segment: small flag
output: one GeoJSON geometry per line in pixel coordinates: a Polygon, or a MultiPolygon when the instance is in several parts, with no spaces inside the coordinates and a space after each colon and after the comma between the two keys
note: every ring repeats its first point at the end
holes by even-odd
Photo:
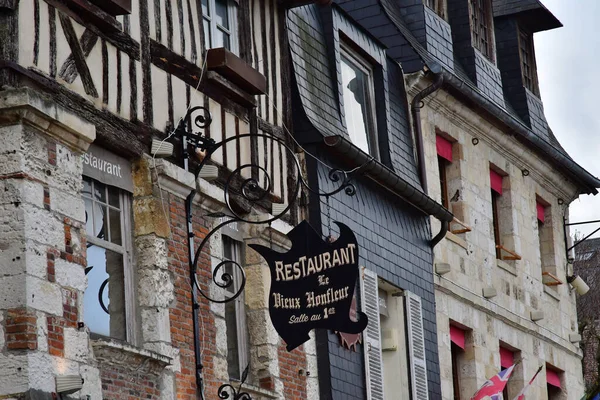
{"type": "Polygon", "coordinates": [[[542,370],[543,366],[540,366],[532,378],[529,382],[513,400],[525,400],[525,394],[526,392],[532,384],[535,379],[541,370],[542,370]]]}
{"type": "Polygon", "coordinates": [[[472,400],[481,400],[485,399],[498,400],[503,400],[502,392],[516,365],[516,363],[507,369],[500,371],[497,375],[486,381],[483,385],[471,399],[472,400]]]}

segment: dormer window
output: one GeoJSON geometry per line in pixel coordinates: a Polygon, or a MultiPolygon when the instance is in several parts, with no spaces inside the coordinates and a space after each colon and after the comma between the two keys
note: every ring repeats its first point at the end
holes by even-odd
{"type": "Polygon", "coordinates": [[[539,96],[539,91],[537,79],[536,66],[533,45],[533,35],[519,28],[519,48],[523,85],[529,90],[536,95],[539,96]]]}
{"type": "Polygon", "coordinates": [[[445,0],[424,0],[425,5],[435,12],[436,14],[442,18],[445,18],[445,0]]]}
{"type": "Polygon", "coordinates": [[[494,47],[492,17],[492,9],[490,0],[470,0],[469,3],[470,7],[472,40],[473,47],[477,49],[486,57],[492,61],[494,61],[494,47]]]}

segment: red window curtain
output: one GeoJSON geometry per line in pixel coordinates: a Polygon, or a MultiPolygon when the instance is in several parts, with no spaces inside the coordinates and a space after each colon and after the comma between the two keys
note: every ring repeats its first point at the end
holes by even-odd
{"type": "Polygon", "coordinates": [[[436,135],[436,147],[438,156],[439,156],[447,160],[447,161],[452,162],[452,143],[446,139],[438,135],[436,135]]]}
{"type": "Polygon", "coordinates": [[[511,367],[514,363],[514,354],[512,351],[502,347],[500,347],[500,359],[501,367],[503,368],[507,368],[511,367]]]}
{"type": "Polygon", "coordinates": [[[452,325],[450,325],[450,334],[451,342],[453,343],[462,349],[466,348],[465,347],[465,331],[452,325]]]}
{"type": "Polygon", "coordinates": [[[561,388],[560,378],[557,372],[554,370],[546,368],[546,372],[547,384],[558,388],[561,388]]]}
{"type": "Polygon", "coordinates": [[[537,216],[537,217],[540,222],[544,223],[545,219],[545,206],[538,201],[536,202],[537,216]]]}
{"type": "Polygon", "coordinates": [[[490,170],[490,179],[491,189],[500,195],[502,195],[502,176],[495,171],[494,170],[490,170]]]}

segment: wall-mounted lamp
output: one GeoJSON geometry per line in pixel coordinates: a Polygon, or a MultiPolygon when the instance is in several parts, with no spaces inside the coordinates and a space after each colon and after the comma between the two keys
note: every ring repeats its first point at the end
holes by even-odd
{"type": "Polygon", "coordinates": [[[472,138],[472,144],[475,145],[479,144],[479,139],[477,138],[472,138]]]}
{"type": "Polygon", "coordinates": [[[84,380],[80,375],[67,375],[63,376],[56,376],[55,381],[56,379],[56,392],[60,394],[71,394],[75,392],[80,390],[83,386],[84,380]]]}
{"type": "Polygon", "coordinates": [[[580,295],[584,295],[588,292],[590,288],[582,278],[576,275],[572,275],[574,276],[569,276],[567,277],[567,281],[576,292],[580,295]]]}
{"type": "Polygon", "coordinates": [[[152,139],[150,155],[161,158],[172,156],[174,147],[172,143],[165,141],[160,140],[152,139]]]}
{"type": "Polygon", "coordinates": [[[530,173],[528,169],[523,169],[522,172],[522,174],[524,177],[529,176],[530,173]]]}

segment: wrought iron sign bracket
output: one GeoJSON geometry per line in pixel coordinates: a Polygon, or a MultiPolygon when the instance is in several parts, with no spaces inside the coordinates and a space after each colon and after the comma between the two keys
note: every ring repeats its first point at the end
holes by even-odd
{"type": "MultiPolygon", "coordinates": [[[[273,141],[273,145],[278,144],[293,162],[296,181],[294,188],[288,185],[290,204],[283,204],[264,218],[249,219],[239,213],[232,205],[232,197],[240,197],[253,205],[268,196],[272,188],[272,179],[266,167],[251,163],[241,165],[231,172],[224,185],[224,199],[230,215],[219,213],[206,215],[210,217],[221,216],[225,218],[204,236],[196,249],[194,241],[195,237],[193,226],[193,200],[197,193],[196,189],[191,190],[185,201],[188,243],[188,257],[192,294],[192,302],[197,385],[202,399],[204,394],[201,353],[198,293],[210,302],[225,303],[235,300],[244,290],[246,278],[243,266],[232,260],[223,260],[214,267],[212,275],[212,283],[222,289],[235,288],[235,292],[228,297],[220,298],[213,298],[203,291],[198,281],[197,266],[200,256],[206,245],[215,234],[224,227],[232,223],[243,222],[251,224],[269,224],[285,215],[296,203],[301,186],[318,196],[328,198],[342,191],[349,196],[353,196],[357,191],[351,180],[356,175],[360,175],[362,166],[351,171],[345,171],[341,169],[331,169],[328,178],[338,186],[330,192],[314,191],[307,183],[302,175],[302,169],[293,149],[282,139],[271,135],[258,133],[234,135],[218,142],[207,136],[205,131],[212,121],[209,110],[201,106],[189,108],[185,117],[179,122],[174,134],[181,142],[183,168],[189,172],[190,148],[192,155],[198,151],[204,153],[194,172],[194,181],[196,182],[202,170],[215,152],[228,143],[246,138],[269,140],[273,141]],[[241,281],[236,284],[231,273],[226,272],[226,265],[240,270],[241,281]],[[257,171],[263,176],[263,186],[257,178],[257,171]],[[249,171],[254,173],[242,175],[249,171]]],[[[247,377],[248,368],[245,369],[240,386],[236,390],[231,384],[223,384],[218,390],[219,399],[251,400],[251,395],[240,390],[247,377]]]]}

